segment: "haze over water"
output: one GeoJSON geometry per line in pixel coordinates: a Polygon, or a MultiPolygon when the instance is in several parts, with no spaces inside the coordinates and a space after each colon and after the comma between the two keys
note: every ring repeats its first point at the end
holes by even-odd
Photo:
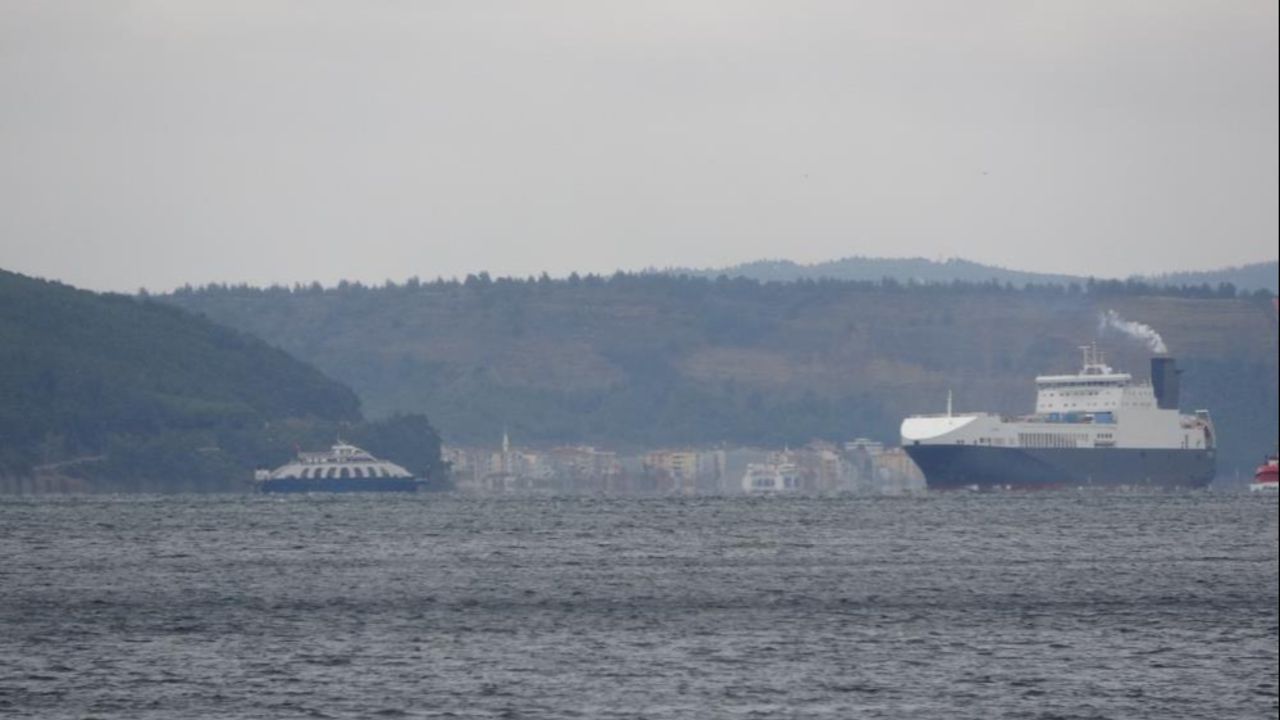
{"type": "Polygon", "coordinates": [[[0,510],[0,716],[22,718],[324,717],[625,718],[750,717],[849,718],[1274,718],[1277,710],[1277,505],[1274,498],[1212,493],[1131,494],[1047,493],[913,498],[470,499],[459,495],[288,497],[217,496],[4,498],[0,510]]]}

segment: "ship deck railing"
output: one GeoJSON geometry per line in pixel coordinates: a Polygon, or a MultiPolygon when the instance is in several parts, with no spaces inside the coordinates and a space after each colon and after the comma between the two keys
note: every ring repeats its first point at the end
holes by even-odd
{"type": "MultiPolygon", "coordinates": [[[[1046,415],[998,415],[1000,421],[1004,423],[1023,423],[1069,425],[1117,425],[1114,415],[1103,418],[1098,418],[1096,413],[1065,413],[1058,417],[1054,417],[1046,415]]],[[[937,414],[922,414],[910,416],[914,418],[940,419],[958,417],[988,416],[988,413],[941,413],[937,414]]]]}

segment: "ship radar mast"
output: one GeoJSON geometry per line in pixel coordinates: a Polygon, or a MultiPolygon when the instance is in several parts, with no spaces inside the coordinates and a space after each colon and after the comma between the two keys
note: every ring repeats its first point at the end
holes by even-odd
{"type": "Polygon", "coordinates": [[[1080,375],[1101,375],[1112,374],[1113,370],[1104,361],[1104,354],[1098,348],[1096,342],[1087,345],[1079,346],[1083,356],[1083,366],[1080,375]]]}

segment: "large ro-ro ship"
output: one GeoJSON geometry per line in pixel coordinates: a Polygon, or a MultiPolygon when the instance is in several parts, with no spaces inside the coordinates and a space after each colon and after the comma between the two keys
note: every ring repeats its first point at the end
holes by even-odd
{"type": "Polygon", "coordinates": [[[1215,430],[1207,409],[1186,416],[1179,411],[1180,375],[1173,358],[1159,355],[1151,359],[1151,381],[1136,381],[1130,374],[1116,371],[1104,363],[1101,353],[1093,345],[1083,347],[1083,367],[1077,374],[1038,376],[1035,413],[1012,418],[990,413],[952,413],[950,398],[946,414],[906,417],[901,426],[902,445],[924,474],[930,489],[1027,489],[1097,486],[1204,487],[1215,477],[1215,430]]]}

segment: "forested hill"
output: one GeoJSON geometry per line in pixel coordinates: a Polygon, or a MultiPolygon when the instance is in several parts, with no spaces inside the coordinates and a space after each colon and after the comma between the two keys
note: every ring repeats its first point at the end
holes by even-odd
{"type": "Polygon", "coordinates": [[[0,490],[48,489],[52,486],[72,490],[181,490],[243,489],[255,464],[286,460],[296,442],[331,442],[338,427],[362,428],[358,397],[348,388],[258,338],[165,303],[119,295],[97,294],[0,270],[0,490]]]}
{"type": "Polygon", "coordinates": [[[1214,271],[1169,273],[1151,276],[1145,280],[1152,283],[1173,286],[1206,284],[1214,286],[1224,283],[1229,283],[1243,290],[1265,289],[1274,294],[1278,292],[1277,286],[1280,281],[1280,263],[1273,261],[1255,263],[1214,271]]]}
{"type": "Polygon", "coordinates": [[[934,260],[923,258],[883,258],[854,256],[829,261],[805,264],[787,260],[759,260],[721,268],[668,270],[669,274],[714,278],[722,275],[768,281],[822,280],[878,281],[888,278],[903,282],[934,283],[950,283],[954,281],[980,283],[993,281],[1021,286],[1029,283],[1066,285],[1072,282],[1084,282],[1085,278],[1062,274],[1037,273],[994,266],[957,258],[934,260]]]}
{"type": "Polygon", "coordinates": [[[949,388],[959,409],[1026,412],[1034,405],[1034,375],[1077,370],[1080,345],[1098,338],[1117,366],[1145,377],[1149,360],[1142,344],[1114,334],[1098,336],[1099,313],[1112,308],[1126,318],[1155,326],[1185,369],[1185,408],[1211,407],[1220,425],[1225,473],[1251,466],[1274,445],[1277,432],[1277,324],[1269,294],[1238,296],[1231,288],[1162,290],[1129,281],[1020,289],[994,283],[910,286],[894,282],[827,282],[763,283],[749,280],[618,274],[614,276],[520,281],[476,276],[466,280],[365,287],[358,284],[262,289],[217,286],[178,292],[167,300],[267,338],[349,384],[360,394],[370,414],[425,410],[453,442],[495,444],[506,426],[519,443],[588,443],[616,447],[721,443],[772,445],[864,435],[894,442],[904,414],[941,411],[949,388]]]}
{"type": "MultiPolygon", "coordinates": [[[[804,279],[823,279],[873,281],[889,278],[902,282],[949,283],[955,281],[981,283],[993,281],[1021,286],[1028,284],[1086,284],[1089,278],[1078,276],[1021,271],[955,258],[937,261],[921,258],[894,258],[849,257],[831,261],[808,264],[801,264],[786,260],[762,260],[728,267],[696,270],[678,269],[666,272],[675,275],[683,274],[711,278],[723,275],[767,281],[792,281],[804,279]]],[[[1135,279],[1155,286],[1209,286],[1215,288],[1225,283],[1247,292],[1261,289],[1277,293],[1279,263],[1271,261],[1207,271],[1159,274],[1135,279]]]]}

